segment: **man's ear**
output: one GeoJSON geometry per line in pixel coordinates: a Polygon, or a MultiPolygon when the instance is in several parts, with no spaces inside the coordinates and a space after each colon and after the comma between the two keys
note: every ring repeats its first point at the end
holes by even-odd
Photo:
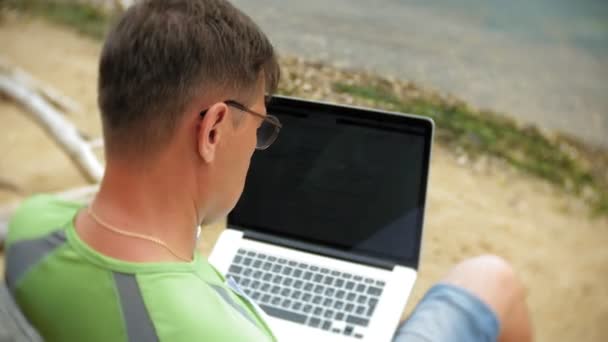
{"type": "Polygon", "coordinates": [[[211,106],[207,111],[203,117],[198,132],[198,152],[202,159],[207,163],[213,162],[216,156],[218,144],[223,136],[225,128],[223,124],[226,120],[227,113],[228,109],[226,103],[220,102],[211,106]]]}

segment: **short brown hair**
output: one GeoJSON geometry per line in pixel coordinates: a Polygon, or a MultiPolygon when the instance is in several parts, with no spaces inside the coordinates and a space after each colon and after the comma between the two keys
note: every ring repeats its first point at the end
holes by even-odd
{"type": "Polygon", "coordinates": [[[280,74],[277,58],[269,40],[252,20],[225,0],[143,0],[128,9],[108,34],[101,54],[98,85],[98,100],[102,116],[103,128],[107,151],[136,152],[152,152],[171,138],[186,106],[198,95],[215,90],[234,91],[248,91],[254,89],[261,75],[265,76],[267,92],[271,93],[276,90],[280,74]]]}

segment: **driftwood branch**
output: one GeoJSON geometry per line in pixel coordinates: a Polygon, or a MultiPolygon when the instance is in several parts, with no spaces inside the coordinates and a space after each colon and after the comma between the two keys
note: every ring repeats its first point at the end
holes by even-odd
{"type": "Polygon", "coordinates": [[[72,113],[82,112],[81,107],[76,102],[61,94],[53,88],[39,80],[35,79],[21,69],[6,62],[4,59],[0,58],[0,71],[4,74],[10,75],[15,81],[20,83],[37,92],[49,102],[61,110],[72,113]]]}
{"type": "Polygon", "coordinates": [[[76,164],[87,179],[93,183],[97,183],[101,180],[103,173],[103,167],[95,155],[89,143],[82,138],[77,129],[72,123],[65,119],[63,115],[50,104],[37,92],[15,78],[13,73],[3,72],[0,76],[0,92],[4,93],[16,101],[32,113],[37,122],[41,124],[44,128],[76,164]]]}

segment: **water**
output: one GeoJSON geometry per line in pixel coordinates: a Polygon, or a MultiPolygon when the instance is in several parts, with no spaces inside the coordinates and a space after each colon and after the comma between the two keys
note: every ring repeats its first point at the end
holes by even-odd
{"type": "Polygon", "coordinates": [[[462,98],[476,106],[507,113],[521,121],[535,123],[542,127],[568,133],[591,143],[608,147],[608,1],[600,0],[377,0],[305,0],[233,0],[235,4],[253,17],[268,34],[280,52],[315,59],[327,60],[342,66],[368,69],[415,81],[462,98]]]}

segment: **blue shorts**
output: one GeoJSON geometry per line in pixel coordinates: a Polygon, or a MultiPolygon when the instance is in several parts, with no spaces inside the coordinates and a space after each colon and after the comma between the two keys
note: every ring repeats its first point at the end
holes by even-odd
{"type": "Polygon", "coordinates": [[[490,307],[474,295],[466,290],[456,286],[445,284],[437,284],[429,290],[410,316],[397,330],[394,336],[393,342],[494,342],[498,340],[500,326],[496,315],[490,307]]]}

